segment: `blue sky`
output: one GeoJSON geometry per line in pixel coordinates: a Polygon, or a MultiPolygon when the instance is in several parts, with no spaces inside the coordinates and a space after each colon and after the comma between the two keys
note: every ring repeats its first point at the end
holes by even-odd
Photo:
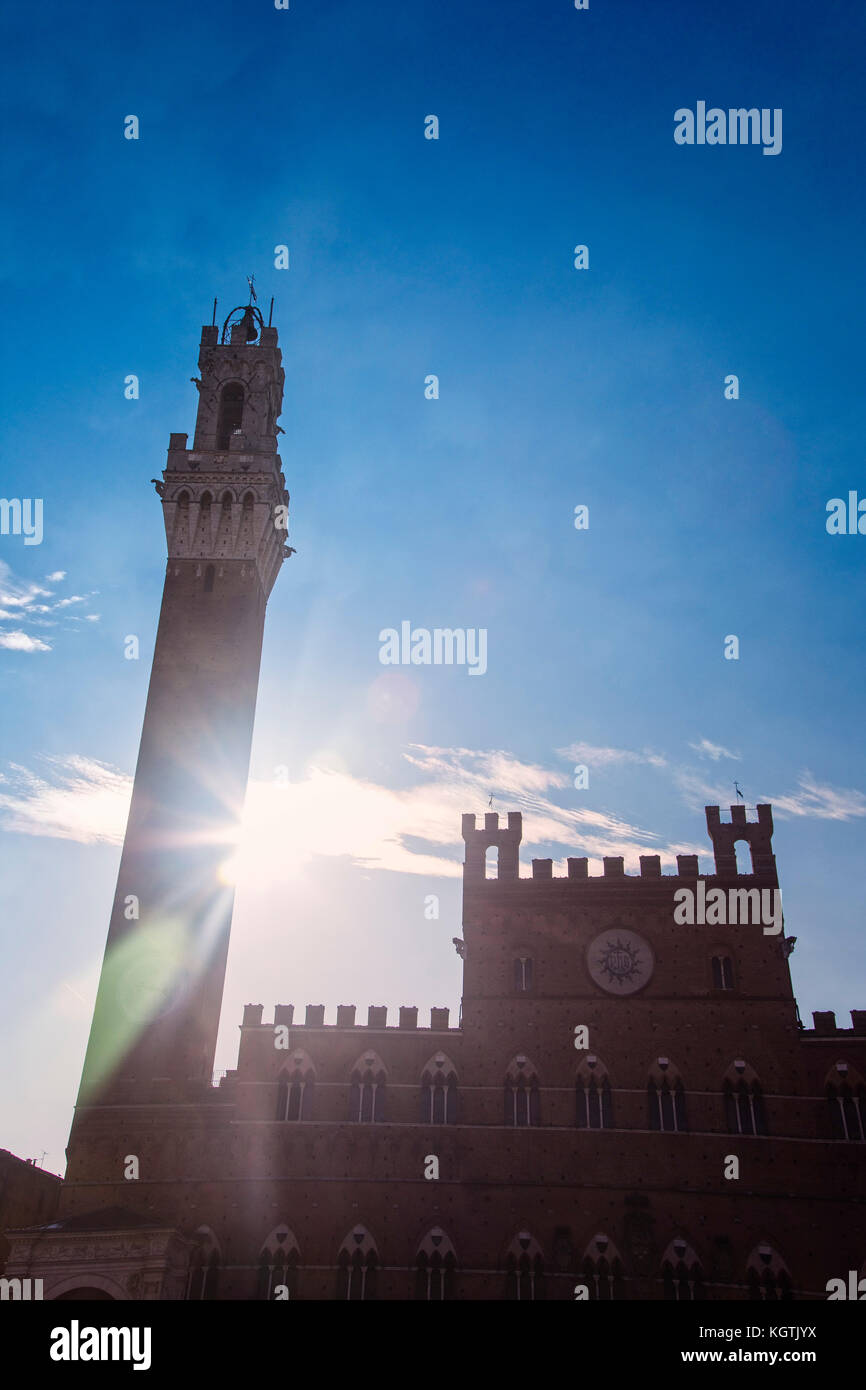
{"type": "Polygon", "coordinates": [[[703,804],[730,804],[736,776],[749,804],[770,799],[800,1010],[866,1007],[860,879],[866,784],[862,733],[864,537],[826,535],[826,501],[866,487],[861,446],[864,175],[860,62],[866,15],[848,3],[641,4],[596,0],[582,13],[563,0],[351,4],[292,0],[291,10],[217,3],[38,7],[3,17],[4,50],[18,55],[4,87],[3,414],[0,494],[44,500],[43,544],[0,535],[0,910],[4,940],[2,1145],[60,1171],[112,900],[128,785],[137,751],[164,570],[165,538],[155,490],[171,431],[193,431],[199,328],[245,299],[245,274],[254,273],[262,304],[273,294],[286,374],[281,451],[292,500],[291,558],[270,600],[248,802],[261,848],[241,870],[217,1067],[233,1066],[242,1003],[342,1004],[418,1004],[459,1006],[460,811],[525,810],[524,865],[534,855],[623,853],[633,872],[640,853],[700,852],[709,871],[703,804]],[[378,663],[380,629],[412,625],[488,629],[488,673],[430,666],[392,673],[378,663]],[[783,109],[783,152],[674,144],[674,111],[697,104],[783,109]],[[576,760],[590,766],[588,790],[571,785],[576,760]],[[274,246],[290,246],[290,270],[274,270],[274,246]],[[140,400],[123,399],[127,374],[140,376],[140,400]],[[135,633],[142,659],[124,660],[124,636],[135,633]],[[589,246],[589,270],[573,269],[575,244],[589,246]],[[439,115],[440,140],[423,139],[426,115],[439,115]],[[126,115],[139,116],[140,140],[122,138],[126,115]],[[590,506],[590,529],[573,528],[576,504],[590,506]],[[722,657],[729,633],[740,636],[740,660],[722,657]],[[424,400],[427,374],[440,376],[440,399],[424,400]],[[724,400],[727,374],[739,376],[740,399],[724,400]],[[423,915],[428,894],[440,895],[439,920],[423,915]]]}

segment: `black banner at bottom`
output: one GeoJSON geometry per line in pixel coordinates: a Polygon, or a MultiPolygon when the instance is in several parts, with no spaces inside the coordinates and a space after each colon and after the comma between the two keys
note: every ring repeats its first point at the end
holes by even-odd
{"type": "Polygon", "coordinates": [[[0,1325],[5,1367],[61,1383],[72,1376],[87,1380],[104,1374],[162,1378],[169,1374],[217,1376],[220,1384],[233,1375],[258,1383],[272,1371],[292,1374],[308,1363],[342,1363],[376,1375],[416,1373],[425,1380],[481,1370],[486,1381],[498,1373],[512,1379],[523,1370],[550,1381],[560,1356],[573,1371],[645,1375],[706,1366],[810,1369],[826,1378],[861,1361],[866,1311],[844,1301],[764,1303],[590,1302],[527,1304],[471,1302],[435,1309],[421,1303],[370,1302],[363,1305],[297,1301],[262,1303],[34,1303],[0,1302],[0,1325]]]}

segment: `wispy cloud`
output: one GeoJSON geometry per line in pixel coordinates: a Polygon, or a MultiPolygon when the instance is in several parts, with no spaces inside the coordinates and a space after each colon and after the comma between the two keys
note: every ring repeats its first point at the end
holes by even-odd
{"type": "MultiPolygon", "coordinates": [[[[786,794],[760,794],[756,801],[772,805],[774,815],[781,819],[789,817],[806,817],[844,821],[866,816],[866,795],[855,789],[834,787],[828,784],[819,784],[807,770],[797,778],[798,791],[786,794]]],[[[707,805],[728,805],[732,803],[731,783],[714,783],[706,781],[701,775],[687,768],[678,768],[674,774],[674,781],[689,809],[698,810],[707,805]]]]}
{"type": "Polygon", "coordinates": [[[855,789],[840,788],[819,784],[808,771],[804,771],[798,779],[799,792],[785,796],[769,796],[762,798],[772,804],[774,812],[782,816],[810,817],[845,821],[866,816],[866,796],[855,789]]]}
{"type": "Polygon", "coordinates": [[[667,766],[667,760],[661,755],[649,750],[638,751],[611,747],[596,746],[583,742],[576,742],[568,747],[556,750],[558,754],[564,758],[596,768],[615,765],[640,764],[661,768],[667,766]]]}
{"type": "MultiPolygon", "coordinates": [[[[267,872],[270,877],[287,875],[316,857],[344,857],[368,869],[451,877],[460,875],[464,849],[459,834],[462,812],[485,813],[491,793],[500,807],[523,810],[525,859],[534,851],[556,859],[564,871],[564,857],[573,853],[598,861],[607,856],[622,856],[636,869],[637,855],[650,849],[671,866],[677,853],[705,852],[705,846],[664,843],[653,833],[611,814],[559,804],[554,798],[570,787],[570,779],[561,772],[523,761],[502,750],[447,749],[410,744],[404,756],[417,775],[415,785],[404,789],[385,786],[340,769],[312,765],[294,783],[252,781],[248,790],[243,841],[237,857],[239,875],[267,872]]],[[[60,837],[87,843],[119,843],[123,836],[132,779],[97,760],[76,757],[44,759],[40,775],[17,765],[0,781],[0,813],[8,829],[31,835],[60,837]]]]}
{"type": "Polygon", "coordinates": [[[17,581],[12,574],[10,566],[4,561],[0,561],[0,606],[9,609],[25,609],[31,607],[36,599],[45,596],[50,596],[51,592],[35,582],[17,581]]]}
{"type": "MultiPolygon", "coordinates": [[[[389,787],[341,768],[312,764],[293,782],[252,780],[248,789],[243,833],[233,868],[239,883],[283,882],[315,859],[342,858],[365,869],[438,877],[458,877],[462,871],[461,813],[474,812],[481,819],[492,795],[495,810],[520,809],[523,814],[523,866],[534,856],[554,858],[556,873],[566,873],[565,858],[583,855],[593,861],[591,872],[600,872],[603,857],[622,857],[633,873],[640,854],[658,854],[665,868],[674,870],[676,854],[708,855],[707,844],[666,841],[654,832],[610,813],[569,805],[572,779],[561,771],[521,760],[507,751],[433,747],[412,743],[403,755],[416,780],[408,787],[389,787]]],[[[40,773],[15,765],[0,780],[0,818],[8,830],[87,843],[120,843],[125,829],[132,778],[97,760],[72,756],[43,759],[40,773]]],[[[767,798],[779,814],[843,820],[866,815],[866,798],[860,792],[822,786],[804,772],[795,795],[767,798]]],[[[730,791],[683,768],[671,770],[674,782],[693,809],[730,802],[730,791]]]]}
{"type": "Polygon", "coordinates": [[[683,802],[689,810],[701,812],[706,805],[729,806],[735,798],[732,781],[709,782],[703,774],[687,767],[676,767],[671,774],[675,786],[680,793],[683,802]]]}
{"type": "MultiPolygon", "coordinates": [[[[413,744],[405,755],[407,761],[428,776],[422,792],[439,813],[439,836],[441,843],[453,842],[456,819],[462,811],[486,812],[491,792],[494,798],[494,809],[520,809],[523,814],[523,843],[527,852],[534,849],[549,851],[557,847],[595,859],[620,855],[633,861],[659,837],[610,814],[579,807],[562,806],[553,797],[572,786],[569,775],[535,764],[526,764],[503,750],[440,749],[413,744]]],[[[673,847],[654,845],[655,850],[671,859],[677,851],[673,847]]]]}
{"type": "Polygon", "coordinates": [[[104,763],[75,755],[64,757],[45,757],[40,760],[46,770],[42,776],[14,763],[0,779],[0,811],[5,829],[31,835],[67,839],[85,843],[107,842],[119,843],[123,836],[132,783],[132,779],[104,763]]]}
{"type": "Polygon", "coordinates": [[[699,743],[691,743],[687,745],[702,757],[707,757],[714,761],[718,761],[722,758],[737,760],[742,759],[740,754],[729,750],[721,745],[715,744],[703,737],[699,743]]]}
{"type": "MultiPolygon", "coordinates": [[[[81,618],[65,611],[73,606],[87,603],[94,594],[75,594],[58,598],[53,591],[36,582],[19,580],[14,577],[9,565],[4,561],[0,561],[0,623],[15,622],[16,628],[12,631],[0,630],[0,648],[21,652],[48,652],[53,648],[36,637],[29,636],[23,629],[23,623],[36,629],[57,626],[57,622],[52,615],[57,614],[68,624],[80,622],[81,618]]],[[[49,583],[58,583],[66,578],[66,572],[58,570],[45,577],[49,583]]],[[[98,621],[98,615],[87,615],[87,620],[98,621]]]]}

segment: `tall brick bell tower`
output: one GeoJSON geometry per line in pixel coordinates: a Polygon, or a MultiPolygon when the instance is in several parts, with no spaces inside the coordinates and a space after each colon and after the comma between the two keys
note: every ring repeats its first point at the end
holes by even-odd
{"type": "Polygon", "coordinates": [[[284,383],[277,329],[266,325],[253,303],[232,311],[224,325],[202,328],[198,410],[193,448],[187,448],[187,434],[171,434],[163,482],[153,480],[163,505],[168,561],[133,794],[79,1098],[79,1107],[105,1100],[173,1100],[189,1094],[211,1079],[235,893],[223,869],[232,853],[247,784],[266,604],[283,560],[291,553],[285,543],[288,500],[276,436],[284,383]]]}

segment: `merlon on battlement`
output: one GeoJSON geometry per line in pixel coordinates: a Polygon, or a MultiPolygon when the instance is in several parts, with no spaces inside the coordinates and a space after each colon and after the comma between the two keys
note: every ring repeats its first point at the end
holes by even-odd
{"type": "MultiPolygon", "coordinates": [[[[531,880],[520,876],[519,850],[522,838],[522,813],[507,812],[507,826],[501,826],[499,813],[485,813],[483,828],[477,827],[475,814],[463,814],[462,835],[465,842],[464,883],[471,886],[487,882],[585,883],[593,886],[616,881],[621,885],[656,879],[669,884],[676,879],[694,880],[701,876],[697,854],[678,854],[676,874],[662,874],[660,855],[639,855],[640,874],[625,874],[624,858],[615,856],[603,857],[603,875],[588,875],[588,858],[572,857],[567,858],[567,876],[553,874],[553,859],[533,859],[531,880]]],[[[743,804],[730,807],[730,820],[723,822],[719,806],[705,807],[708,834],[712,843],[716,877],[723,879],[755,878],[777,886],[776,863],[772,849],[773,819],[771,805],[757,805],[757,820],[750,820],[743,804]],[[739,842],[747,845],[751,859],[750,868],[738,867],[736,846],[739,842]]]]}
{"type": "MultiPolygon", "coordinates": [[[[273,1024],[264,1023],[263,1018],[264,1005],[260,1004],[246,1004],[244,1008],[242,1028],[262,1028],[282,1025],[292,1028],[321,1028],[354,1029],[365,1026],[369,1029],[382,1030],[388,1028],[387,1017],[387,1006],[369,1006],[366,1026],[355,1020],[355,1005],[337,1005],[335,1024],[325,1024],[325,1005],[306,1005],[304,1023],[294,1022],[294,1005],[277,1004],[274,1008],[273,1024]]],[[[414,1006],[400,1006],[396,1030],[409,1031],[428,1031],[418,1026],[418,1009],[414,1006]]],[[[449,1024],[450,1009],[446,1007],[431,1007],[429,1031],[453,1031],[449,1024]]]]}
{"type": "Polygon", "coordinates": [[[830,1039],[844,1037],[866,1037],[866,1010],[851,1009],[851,1028],[845,1028],[837,1025],[835,1011],[813,1011],[813,1029],[804,1029],[800,1036],[808,1040],[821,1039],[830,1039]]]}

